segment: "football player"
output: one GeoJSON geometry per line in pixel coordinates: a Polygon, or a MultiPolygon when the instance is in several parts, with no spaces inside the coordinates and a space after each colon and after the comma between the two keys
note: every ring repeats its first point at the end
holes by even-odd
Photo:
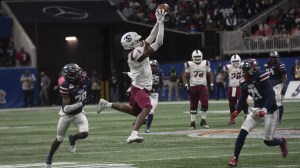
{"type": "Polygon", "coordinates": [[[46,167],[52,167],[52,159],[54,154],[59,147],[62,142],[71,123],[73,123],[79,132],[73,135],[69,135],[70,151],[71,153],[75,153],[76,149],[76,145],[75,144],[76,140],[83,139],[87,138],[89,130],[88,120],[87,119],[83,108],[85,104],[91,103],[93,98],[87,94],[89,84],[89,80],[85,72],[76,64],[71,63],[64,66],[62,70],[62,74],[65,80],[60,87],[60,92],[62,96],[62,107],[59,112],[60,118],[58,122],[57,129],[57,134],[51,146],[50,151],[48,155],[46,163],[46,167]]]}
{"type": "Polygon", "coordinates": [[[149,57],[159,49],[163,45],[164,29],[164,17],[166,13],[162,9],[158,9],[156,12],[157,23],[155,25],[150,34],[145,41],[141,41],[141,36],[134,32],[129,32],[124,34],[121,39],[121,43],[123,47],[125,60],[126,60],[131,71],[127,73],[131,80],[131,90],[130,105],[126,104],[116,103],[112,103],[107,101],[103,99],[100,99],[97,112],[99,113],[105,108],[111,108],[127,113],[131,115],[136,116],[136,121],[134,125],[133,129],[130,135],[127,139],[127,143],[131,143],[135,142],[140,143],[145,139],[142,137],[138,136],[138,132],[146,117],[150,112],[153,107],[150,100],[150,92],[152,89],[152,74],[149,57]]]}
{"type": "Polygon", "coordinates": [[[235,143],[234,154],[232,160],[227,164],[231,167],[237,166],[238,161],[240,153],[244,144],[246,138],[250,131],[254,129],[259,123],[264,122],[265,126],[263,132],[263,141],[266,145],[271,146],[280,146],[281,152],[283,158],[287,157],[288,151],[288,143],[286,137],[279,138],[273,137],[276,128],[276,124],[278,117],[278,108],[276,104],[275,95],[270,79],[270,76],[268,72],[260,72],[255,59],[245,59],[241,64],[242,71],[243,73],[243,77],[240,81],[241,92],[241,96],[238,102],[236,107],[236,111],[232,115],[239,114],[238,113],[246,106],[246,100],[249,94],[253,98],[254,102],[254,107],[249,109],[249,113],[247,117],[244,121],[241,128],[235,143]]]}
{"type": "Polygon", "coordinates": [[[198,106],[199,100],[200,98],[201,106],[201,117],[200,126],[201,126],[207,129],[209,126],[206,121],[206,113],[208,109],[208,103],[209,95],[207,85],[207,77],[208,77],[210,81],[210,86],[212,90],[214,81],[213,74],[210,67],[210,62],[207,60],[203,60],[203,55],[201,51],[199,50],[194,50],[192,53],[192,61],[185,62],[184,65],[185,71],[183,75],[183,83],[186,89],[190,94],[190,112],[191,120],[190,129],[195,129],[196,127],[195,122],[198,106]]]}
{"type": "Polygon", "coordinates": [[[150,60],[150,62],[152,73],[152,79],[153,83],[152,85],[152,89],[150,92],[150,98],[152,106],[152,108],[148,116],[147,115],[147,119],[145,133],[150,133],[150,128],[153,120],[154,114],[156,107],[157,107],[160,90],[164,87],[163,73],[159,70],[159,65],[157,61],[158,60],[150,60]]]}
{"type": "Polygon", "coordinates": [[[282,116],[284,111],[283,102],[283,97],[285,94],[287,87],[287,76],[286,71],[285,64],[281,62],[279,62],[279,53],[276,51],[272,51],[271,53],[270,51],[269,58],[270,58],[269,62],[264,65],[266,71],[270,73],[270,77],[274,92],[275,92],[275,96],[276,102],[279,108],[279,118],[277,123],[280,124],[281,124],[282,116]]]}
{"type": "MultiPolygon", "coordinates": [[[[229,124],[236,124],[235,119],[231,118],[231,114],[235,111],[235,107],[237,103],[237,101],[240,97],[240,93],[241,93],[239,82],[242,76],[242,73],[240,67],[241,59],[239,55],[235,54],[233,55],[232,55],[230,60],[231,64],[228,64],[223,67],[224,71],[224,76],[225,82],[228,78],[228,98],[230,113],[230,119],[229,124]]],[[[248,113],[248,106],[245,106],[245,108],[243,110],[245,117],[244,117],[245,119],[248,113]]]]}

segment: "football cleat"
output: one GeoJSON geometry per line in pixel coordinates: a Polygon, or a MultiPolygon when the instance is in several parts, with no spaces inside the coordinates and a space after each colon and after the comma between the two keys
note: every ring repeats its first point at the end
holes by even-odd
{"type": "Polygon", "coordinates": [[[234,120],[239,114],[239,112],[238,111],[234,111],[231,115],[230,118],[231,116],[230,120],[234,120]]]}
{"type": "Polygon", "coordinates": [[[52,156],[48,155],[46,162],[45,168],[46,167],[47,168],[51,168],[52,166],[52,156]]]}
{"type": "Polygon", "coordinates": [[[278,118],[277,125],[280,125],[281,124],[281,120],[279,119],[278,118]]]}
{"type": "Polygon", "coordinates": [[[228,166],[232,167],[236,167],[238,162],[238,159],[235,157],[233,157],[228,164],[228,166]]]}
{"type": "Polygon", "coordinates": [[[134,142],[139,143],[143,142],[144,138],[142,137],[140,137],[136,135],[130,135],[127,139],[127,143],[133,143],[134,142]]]}
{"type": "Polygon", "coordinates": [[[195,121],[191,121],[191,123],[189,127],[189,129],[195,129],[196,128],[195,121]]]}
{"type": "Polygon", "coordinates": [[[147,127],[146,126],[144,133],[150,133],[150,129],[147,127]]]}
{"type": "Polygon", "coordinates": [[[229,121],[229,125],[233,125],[237,123],[236,122],[234,119],[229,121]]]}
{"type": "Polygon", "coordinates": [[[282,157],[285,158],[287,157],[288,153],[288,142],[287,137],[282,137],[283,143],[280,145],[282,157]]]}
{"type": "Polygon", "coordinates": [[[69,149],[71,153],[75,154],[76,150],[75,140],[73,135],[71,135],[70,134],[69,139],[70,144],[69,149]]]}
{"type": "Polygon", "coordinates": [[[207,129],[209,128],[209,125],[207,124],[205,119],[201,119],[200,126],[201,126],[207,129]]]}
{"type": "Polygon", "coordinates": [[[52,168],[52,164],[46,164],[46,166],[44,167],[48,168],[52,168]]]}
{"type": "Polygon", "coordinates": [[[97,114],[98,114],[104,109],[108,102],[109,101],[103,100],[105,99],[100,99],[99,102],[97,110],[97,114]]]}

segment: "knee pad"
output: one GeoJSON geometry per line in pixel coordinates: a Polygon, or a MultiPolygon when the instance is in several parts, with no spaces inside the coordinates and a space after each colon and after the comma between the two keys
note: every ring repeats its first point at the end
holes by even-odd
{"type": "Polygon", "coordinates": [[[190,110],[190,114],[197,114],[197,110],[190,110]]]}
{"type": "Polygon", "coordinates": [[[64,137],[60,136],[57,136],[56,138],[58,142],[63,142],[64,137]]]}
{"type": "Polygon", "coordinates": [[[206,112],[208,109],[208,107],[201,107],[201,111],[206,112]]]}

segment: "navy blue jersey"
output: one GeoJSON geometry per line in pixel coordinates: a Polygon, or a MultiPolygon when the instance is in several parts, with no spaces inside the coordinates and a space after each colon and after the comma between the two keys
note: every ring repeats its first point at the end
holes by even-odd
{"type": "Polygon", "coordinates": [[[163,82],[162,83],[163,77],[163,73],[161,71],[157,71],[159,72],[152,74],[152,82],[153,80],[152,91],[150,92],[154,93],[158,93],[160,88],[164,87],[162,86],[163,82]]]}
{"type": "Polygon", "coordinates": [[[276,62],[275,64],[272,64],[269,62],[264,65],[264,66],[266,70],[266,71],[270,73],[270,78],[273,86],[277,85],[278,84],[282,83],[281,77],[286,74],[286,71],[285,64],[280,62],[276,62]]]}
{"type": "MultiPolygon", "coordinates": [[[[86,98],[87,97],[87,93],[89,81],[90,80],[86,77],[82,82],[82,83],[75,86],[74,85],[69,83],[65,80],[61,85],[60,88],[60,92],[63,94],[68,94],[70,98],[70,104],[74,104],[80,102],[86,98]]],[[[82,112],[83,105],[82,107],[77,109],[72,112],[68,113],[70,115],[75,115],[81,112],[82,112]]]]}
{"type": "Polygon", "coordinates": [[[246,105],[246,103],[248,95],[249,95],[253,98],[254,102],[254,107],[259,108],[266,108],[268,112],[269,113],[273,113],[277,108],[275,97],[275,94],[270,80],[270,76],[268,72],[257,72],[251,79],[245,80],[245,78],[242,78],[240,82],[241,90],[241,96],[238,102],[236,109],[240,112],[246,105]]]}

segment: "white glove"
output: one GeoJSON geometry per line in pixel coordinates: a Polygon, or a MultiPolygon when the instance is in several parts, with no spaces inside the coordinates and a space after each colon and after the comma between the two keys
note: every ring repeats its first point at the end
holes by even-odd
{"type": "Polygon", "coordinates": [[[156,16],[157,22],[162,23],[164,22],[164,18],[166,14],[166,12],[162,9],[157,9],[155,14],[156,16]]]}

